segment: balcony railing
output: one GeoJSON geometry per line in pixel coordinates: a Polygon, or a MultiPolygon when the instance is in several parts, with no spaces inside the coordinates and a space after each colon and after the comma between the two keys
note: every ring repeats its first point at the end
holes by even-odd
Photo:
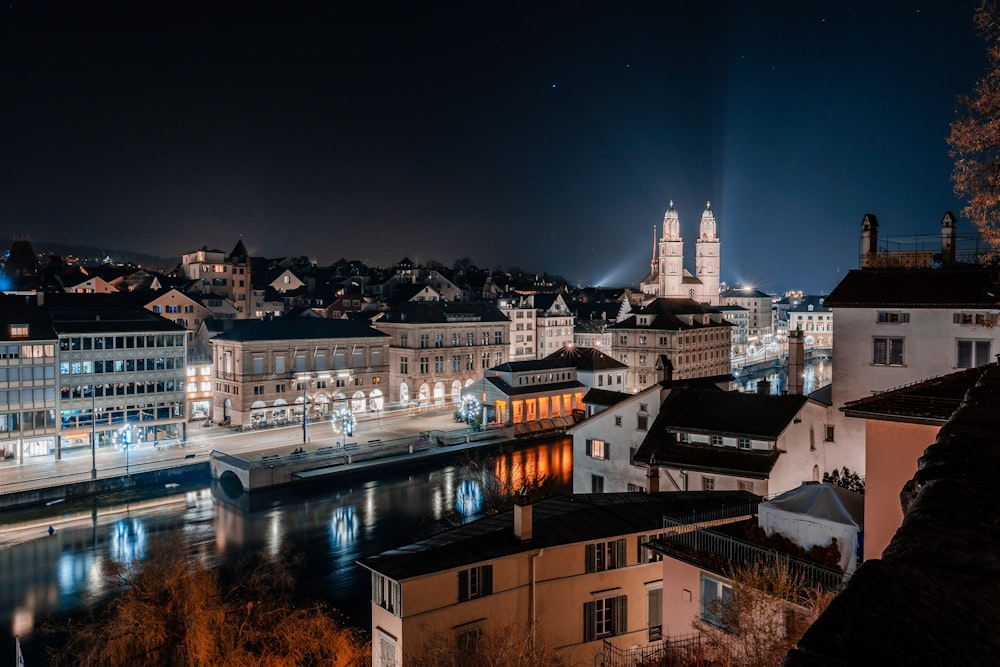
{"type": "Polygon", "coordinates": [[[627,649],[619,648],[607,640],[603,640],[603,649],[601,665],[605,667],[635,667],[647,665],[672,664],[692,664],[694,657],[701,645],[701,633],[686,635],[664,639],[644,645],[633,646],[627,649]]]}
{"type": "Polygon", "coordinates": [[[805,585],[826,590],[838,590],[846,581],[847,577],[844,573],[802,560],[756,544],[717,532],[705,529],[691,523],[663,517],[664,535],[658,542],[668,551],[680,556],[693,559],[723,573],[733,567],[750,566],[778,562],[787,568],[792,577],[805,585]]]}

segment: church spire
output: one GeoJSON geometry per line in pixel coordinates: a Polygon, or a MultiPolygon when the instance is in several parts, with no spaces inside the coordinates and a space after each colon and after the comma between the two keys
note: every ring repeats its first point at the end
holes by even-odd
{"type": "Polygon", "coordinates": [[[669,240],[681,240],[678,214],[674,208],[674,201],[670,200],[668,209],[665,214],[663,224],[663,238],[669,240]]]}
{"type": "Polygon", "coordinates": [[[706,204],[706,208],[702,215],[701,221],[699,238],[707,240],[713,240],[717,238],[717,234],[715,216],[711,209],[711,204],[709,200],[706,204]]]}

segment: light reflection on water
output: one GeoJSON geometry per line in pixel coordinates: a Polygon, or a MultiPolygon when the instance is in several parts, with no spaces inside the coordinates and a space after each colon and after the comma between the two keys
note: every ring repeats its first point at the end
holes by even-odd
{"type": "Polygon", "coordinates": [[[570,438],[561,437],[526,445],[479,462],[470,470],[469,462],[446,464],[384,475],[380,480],[332,481],[326,489],[282,490],[259,496],[230,499],[220,490],[207,487],[174,494],[116,503],[113,499],[60,505],[57,512],[39,518],[39,510],[6,513],[1,531],[10,545],[0,549],[0,620],[9,630],[11,652],[15,633],[21,636],[27,655],[31,655],[31,637],[41,619],[51,614],[66,614],[81,610],[112,593],[115,586],[102,575],[105,563],[125,563],[145,557],[158,539],[185,540],[205,563],[259,549],[276,554],[287,544],[304,557],[299,577],[300,589],[342,611],[348,622],[368,629],[370,577],[354,562],[360,557],[411,542],[449,525],[478,518],[483,513],[484,495],[496,489],[484,489],[483,469],[495,471],[500,487],[516,489],[541,475],[553,478],[556,492],[570,492],[572,479],[572,447],[570,438]],[[52,523],[56,530],[52,537],[40,528],[19,528],[52,523]]]}

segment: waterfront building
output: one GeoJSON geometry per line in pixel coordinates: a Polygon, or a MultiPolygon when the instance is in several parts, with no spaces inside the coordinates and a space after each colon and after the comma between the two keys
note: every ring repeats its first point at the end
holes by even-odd
{"type": "Polygon", "coordinates": [[[485,409],[486,423],[502,425],[512,424],[517,435],[571,426],[574,422],[574,412],[578,412],[582,418],[584,406],[582,401],[587,387],[578,380],[576,368],[561,357],[551,357],[546,359],[508,362],[486,370],[483,377],[467,388],[466,393],[475,397],[485,409]]]}
{"type": "Polygon", "coordinates": [[[180,443],[186,434],[185,385],[187,350],[187,333],[183,328],[137,305],[122,294],[50,294],[38,295],[58,337],[57,355],[59,436],[55,449],[57,459],[63,450],[96,447],[126,448],[180,443]]]}
{"type": "Polygon", "coordinates": [[[627,366],[597,348],[568,345],[549,355],[546,359],[561,359],[566,365],[575,368],[577,378],[583,385],[589,388],[602,388],[619,392],[624,391],[627,366]]]}
{"type": "Polygon", "coordinates": [[[628,366],[625,391],[635,393],[666,377],[680,379],[725,375],[731,372],[731,331],[733,327],[716,308],[686,298],[658,298],[643,306],[634,307],[628,315],[609,327],[613,335],[612,356],[628,366]]]}
{"type": "Polygon", "coordinates": [[[773,309],[773,297],[759,290],[748,287],[726,289],[721,293],[721,303],[728,306],[739,306],[745,308],[748,312],[748,324],[746,342],[747,346],[756,349],[771,342],[774,334],[773,309]]]}
{"type": "Polygon", "coordinates": [[[723,391],[717,381],[705,380],[661,382],[592,416],[568,430],[574,441],[574,493],[597,491],[613,492],[645,490],[649,467],[658,467],[663,477],[659,489],[666,491],[712,490],[745,490],[762,496],[787,491],[805,481],[819,481],[827,470],[825,449],[833,436],[828,406],[816,399],[796,394],[780,396],[723,391]]]}
{"type": "Polygon", "coordinates": [[[215,421],[237,425],[260,425],[302,420],[305,409],[310,419],[324,417],[340,406],[356,414],[386,409],[385,391],[389,383],[389,335],[375,329],[366,321],[304,317],[266,320],[239,320],[228,330],[211,339],[214,390],[213,417],[215,421]]]}
{"type": "Polygon", "coordinates": [[[55,453],[59,430],[57,407],[56,352],[58,348],[58,337],[47,314],[38,303],[38,297],[33,294],[0,294],[0,454],[4,459],[22,462],[27,458],[47,456],[55,453]]]}
{"type": "Polygon", "coordinates": [[[816,349],[831,350],[833,342],[833,311],[825,305],[825,296],[806,296],[796,305],[787,310],[788,331],[802,331],[804,335],[804,341],[806,349],[816,349]]]}
{"type": "Polygon", "coordinates": [[[374,327],[390,336],[389,363],[390,401],[402,405],[428,406],[460,401],[462,389],[482,377],[485,370],[508,362],[510,326],[508,318],[492,303],[434,301],[408,302],[398,304],[373,320],[374,327]]]}

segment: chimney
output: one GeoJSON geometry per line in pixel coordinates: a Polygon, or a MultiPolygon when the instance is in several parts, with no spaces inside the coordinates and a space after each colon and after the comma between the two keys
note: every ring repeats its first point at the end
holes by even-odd
{"type": "Polygon", "coordinates": [[[804,357],[804,338],[802,330],[798,329],[789,333],[788,344],[788,384],[790,393],[796,395],[801,395],[803,391],[804,357]]]}
{"type": "Polygon", "coordinates": [[[956,221],[953,213],[948,210],[943,217],[941,223],[941,262],[944,267],[955,263],[955,259],[956,221]]]}
{"type": "Polygon", "coordinates": [[[649,494],[658,494],[660,491],[660,479],[658,466],[654,463],[654,459],[651,457],[647,470],[647,486],[649,494]]]}
{"type": "Polygon", "coordinates": [[[877,232],[878,224],[876,216],[872,212],[864,215],[862,226],[861,255],[860,266],[864,268],[875,265],[872,261],[877,253],[877,232]]]}
{"type": "Polygon", "coordinates": [[[514,515],[514,530],[515,536],[522,542],[526,542],[532,540],[532,505],[523,494],[516,497],[513,511],[514,515]]]}
{"type": "Polygon", "coordinates": [[[758,380],[756,387],[757,389],[757,394],[762,395],[770,395],[770,381],[766,379],[758,380]]]}

